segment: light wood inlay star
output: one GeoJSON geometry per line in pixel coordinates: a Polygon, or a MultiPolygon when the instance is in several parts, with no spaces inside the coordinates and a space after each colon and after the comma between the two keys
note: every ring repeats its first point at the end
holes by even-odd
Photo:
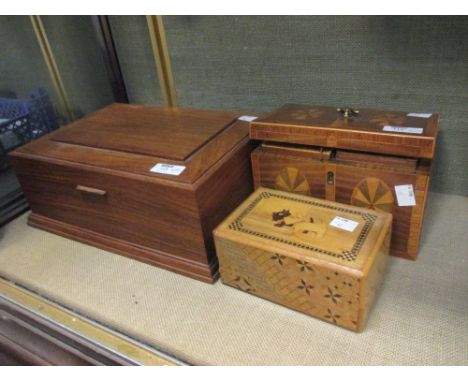
{"type": "Polygon", "coordinates": [[[214,233],[222,281],[226,284],[346,328],[357,331],[363,328],[373,299],[382,279],[388,256],[392,217],[388,213],[363,209],[260,187],[218,227],[214,233]],[[342,230],[329,224],[337,216],[358,222],[358,226],[352,231],[342,230]]]}

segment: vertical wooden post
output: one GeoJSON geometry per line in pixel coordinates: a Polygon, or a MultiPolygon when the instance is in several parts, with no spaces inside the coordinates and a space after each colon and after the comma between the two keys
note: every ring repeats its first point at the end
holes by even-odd
{"type": "Polygon", "coordinates": [[[128,96],[115,45],[109,21],[109,16],[91,16],[95,32],[104,60],[115,101],[125,103],[129,103],[128,96]]]}
{"type": "Polygon", "coordinates": [[[176,92],[170,59],[162,17],[163,16],[146,16],[150,35],[153,52],[156,63],[156,67],[163,96],[166,106],[173,107],[177,107],[177,101],[176,92]]]}
{"type": "Polygon", "coordinates": [[[52,81],[59,98],[60,108],[61,114],[65,116],[68,121],[72,121],[74,118],[73,112],[57,65],[52,51],[40,16],[29,16],[32,24],[46,64],[52,81]]]}

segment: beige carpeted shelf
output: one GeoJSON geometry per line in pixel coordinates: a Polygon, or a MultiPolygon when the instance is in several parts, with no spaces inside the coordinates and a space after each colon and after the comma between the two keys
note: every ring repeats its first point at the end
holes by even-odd
{"type": "Polygon", "coordinates": [[[467,365],[468,359],[468,198],[431,193],[429,201],[420,255],[416,262],[392,258],[384,282],[364,332],[357,334],[225,286],[220,282],[210,285],[26,226],[26,214],[0,229],[0,276],[14,281],[67,307],[167,353],[193,364],[251,365],[467,365]]]}

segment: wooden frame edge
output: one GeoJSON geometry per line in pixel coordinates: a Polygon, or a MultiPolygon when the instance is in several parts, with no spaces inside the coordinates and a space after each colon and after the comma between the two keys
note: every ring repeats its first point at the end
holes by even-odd
{"type": "Polygon", "coordinates": [[[141,365],[156,365],[160,366],[179,365],[184,365],[183,362],[145,346],[140,344],[114,331],[88,319],[70,310],[60,306],[51,301],[1,277],[0,278],[0,299],[20,308],[41,319],[53,323],[64,331],[77,338],[81,338],[106,352],[115,356],[116,358],[127,361],[126,364],[141,365]]]}

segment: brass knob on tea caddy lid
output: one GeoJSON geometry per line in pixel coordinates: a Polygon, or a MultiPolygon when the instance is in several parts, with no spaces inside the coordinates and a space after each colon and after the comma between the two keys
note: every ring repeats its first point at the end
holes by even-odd
{"type": "Polygon", "coordinates": [[[359,115],[359,110],[356,110],[349,107],[345,107],[341,108],[337,108],[337,111],[341,113],[342,114],[344,118],[348,118],[353,117],[359,115]]]}

